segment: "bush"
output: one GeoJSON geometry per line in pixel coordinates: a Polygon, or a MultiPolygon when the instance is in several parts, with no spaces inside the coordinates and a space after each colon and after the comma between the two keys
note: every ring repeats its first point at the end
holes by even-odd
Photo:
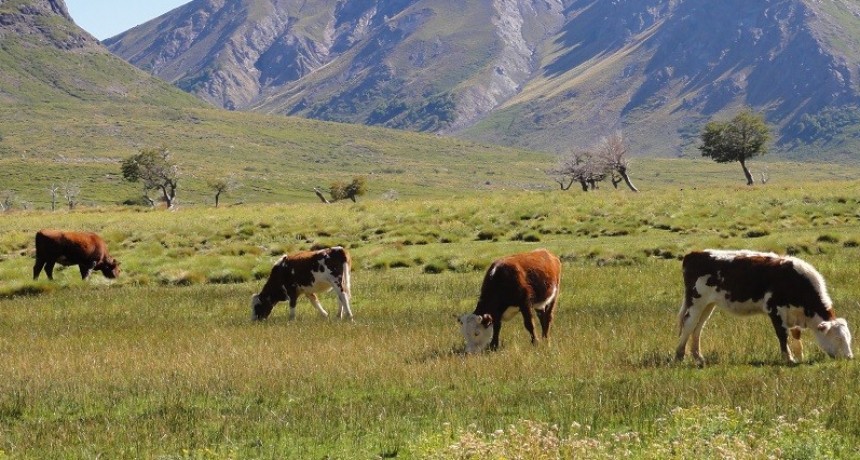
{"type": "Polygon", "coordinates": [[[208,276],[208,282],[214,284],[233,284],[242,283],[250,280],[250,276],[246,273],[229,269],[225,269],[217,272],[213,273],[208,276]]]}

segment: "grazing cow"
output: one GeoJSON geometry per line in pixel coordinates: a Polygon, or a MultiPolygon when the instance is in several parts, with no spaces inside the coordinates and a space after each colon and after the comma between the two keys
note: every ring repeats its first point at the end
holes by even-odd
{"type": "Polygon", "coordinates": [[[78,265],[82,279],[86,279],[93,269],[101,271],[106,278],[115,279],[120,273],[118,262],[108,254],[107,246],[101,237],[94,233],[52,230],[42,229],[35,234],[36,259],[33,271],[33,280],[37,279],[43,268],[48,278],[53,280],[53,266],[58,263],[64,266],[78,265]]]}
{"type": "Polygon", "coordinates": [[[529,252],[512,255],[499,259],[492,263],[485,275],[476,308],[472,314],[463,314],[457,318],[466,342],[466,353],[482,352],[488,345],[492,349],[497,349],[499,344],[499,334],[502,322],[511,318],[518,312],[522,314],[524,325],[534,344],[538,340],[535,334],[532,309],[536,311],[541,324],[543,338],[548,337],[560,286],[561,265],[558,257],[543,248],[529,252]]]}
{"type": "Polygon", "coordinates": [[[347,319],[352,319],[353,315],[350,306],[350,269],[351,261],[348,253],[342,246],[312,251],[307,251],[284,256],[273,266],[270,275],[261,292],[252,296],[252,320],[263,320],[269,316],[275,304],[280,301],[289,300],[290,308],[289,319],[294,319],[297,300],[300,294],[307,296],[323,317],[327,317],[328,313],[323,309],[316,294],[326,292],[334,288],[338,297],[340,306],[338,316],[342,318],[345,312],[347,319]]]}
{"type": "Polygon", "coordinates": [[[688,339],[692,338],[691,353],[700,364],[704,363],[700,350],[700,335],[704,325],[717,305],[738,315],[763,313],[768,315],[775,330],[783,357],[793,364],[796,360],[788,345],[788,338],[790,333],[799,351],[798,359],[802,359],[802,347],[799,341],[801,329],[813,328],[819,346],[831,357],[852,358],[851,337],[846,320],[836,317],[823,277],[808,263],[795,257],[748,251],[706,250],[690,252],[682,259],[685,295],[679,314],[680,340],[676,350],[676,359],[683,360],[688,339]]]}

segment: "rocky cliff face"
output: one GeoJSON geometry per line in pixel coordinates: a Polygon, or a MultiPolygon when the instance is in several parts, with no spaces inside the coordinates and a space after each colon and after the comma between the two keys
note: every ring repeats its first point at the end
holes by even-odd
{"type": "Polygon", "coordinates": [[[45,40],[50,44],[63,49],[80,49],[85,48],[102,51],[96,39],[73,24],[64,0],[2,0],[0,4],[0,37],[7,35],[15,37],[33,37],[45,40]],[[61,23],[53,20],[57,18],[62,18],[61,23]]]}
{"type": "Polygon", "coordinates": [[[584,0],[292,0],[198,0],[106,42],[111,50],[134,64],[216,104],[232,109],[291,114],[323,119],[456,134],[488,141],[561,151],[621,128],[641,151],[658,154],[684,154],[705,120],[747,104],[766,113],[784,147],[845,137],[851,120],[860,119],[860,90],[857,83],[860,60],[860,7],[850,0],[721,0],[632,0],[620,2],[584,0]]]}

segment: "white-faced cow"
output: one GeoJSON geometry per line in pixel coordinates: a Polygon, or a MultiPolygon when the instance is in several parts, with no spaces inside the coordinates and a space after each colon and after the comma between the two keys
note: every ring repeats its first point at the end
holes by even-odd
{"type": "Polygon", "coordinates": [[[328,316],[316,295],[334,289],[338,297],[340,306],[338,316],[343,318],[345,314],[348,319],[352,319],[353,315],[350,306],[350,271],[351,261],[348,253],[342,246],[312,251],[306,251],[284,256],[273,266],[270,275],[261,292],[252,296],[252,320],[266,319],[277,302],[288,300],[290,307],[289,319],[294,319],[297,300],[300,294],[304,294],[324,317],[328,316]]]}
{"type": "Polygon", "coordinates": [[[485,275],[477,305],[473,313],[459,316],[458,321],[466,342],[466,353],[482,352],[488,346],[492,349],[497,349],[499,344],[499,335],[502,322],[511,318],[521,312],[525,327],[531,336],[532,344],[537,342],[534,328],[533,309],[537,313],[542,329],[543,338],[548,338],[560,286],[561,265],[558,257],[543,248],[529,252],[512,255],[499,259],[492,263],[485,275]]]}
{"type": "Polygon", "coordinates": [[[52,230],[43,229],[38,231],[35,236],[36,258],[33,273],[33,279],[37,279],[43,268],[48,278],[53,280],[53,269],[56,263],[66,266],[78,265],[82,279],[86,279],[93,270],[100,270],[106,278],[115,279],[119,274],[119,263],[108,254],[106,243],[97,234],[93,233],[52,230]]]}
{"type": "Polygon", "coordinates": [[[700,336],[703,327],[717,305],[738,315],[767,314],[775,330],[783,357],[793,364],[796,358],[787,343],[790,333],[799,349],[798,359],[802,359],[802,348],[799,341],[801,329],[809,328],[814,331],[819,346],[831,357],[852,358],[851,337],[846,320],[836,317],[823,277],[807,262],[794,257],[742,250],[706,250],[691,252],[684,257],[682,265],[685,290],[684,298],[679,314],[680,340],[676,350],[676,359],[684,359],[687,341],[691,339],[691,354],[701,364],[705,363],[700,351],[700,336]]]}

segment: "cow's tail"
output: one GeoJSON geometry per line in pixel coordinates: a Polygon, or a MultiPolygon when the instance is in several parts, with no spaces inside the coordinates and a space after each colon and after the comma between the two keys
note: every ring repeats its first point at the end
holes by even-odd
{"type": "Polygon", "coordinates": [[[351,297],[351,272],[350,262],[348,259],[344,262],[343,271],[343,288],[345,293],[347,297],[351,297]]]}
{"type": "Polygon", "coordinates": [[[342,275],[343,281],[342,280],[343,287],[342,285],[343,290],[347,297],[351,297],[351,257],[349,253],[343,248],[338,246],[337,249],[341,252],[343,259],[342,275]]]}
{"type": "Polygon", "coordinates": [[[679,337],[683,331],[685,321],[688,315],[688,307],[685,298],[682,302],[678,315],[678,331],[679,337]]]}

